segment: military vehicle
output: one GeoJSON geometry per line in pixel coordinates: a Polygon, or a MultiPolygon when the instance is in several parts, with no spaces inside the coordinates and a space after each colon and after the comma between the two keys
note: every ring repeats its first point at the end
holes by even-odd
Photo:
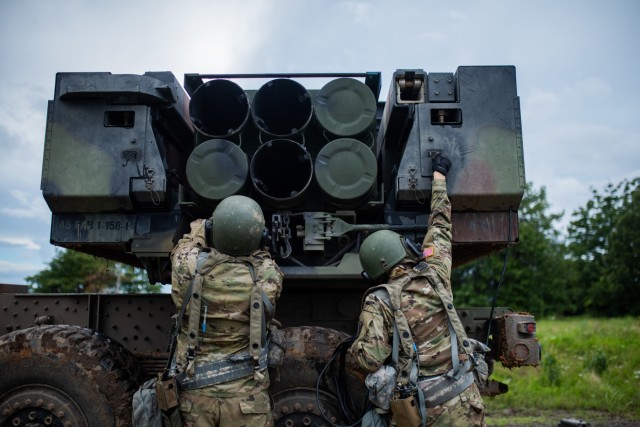
{"type": "MultiPolygon", "coordinates": [[[[453,267],[500,250],[518,241],[517,213],[525,187],[522,132],[514,66],[461,66],[454,72],[427,72],[421,69],[399,69],[391,75],[387,99],[379,102],[382,80],[380,72],[295,74],[185,74],[182,87],[171,72],[148,72],[142,75],[118,75],[105,72],[57,73],[54,96],[48,106],[41,188],[52,215],[51,244],[146,269],[150,283],[170,284],[170,251],[195,218],[208,218],[219,201],[233,194],[249,195],[261,204],[267,220],[270,250],[286,276],[276,315],[287,335],[286,364],[271,376],[276,426],[316,426],[353,422],[345,412],[345,392],[352,400],[365,399],[360,379],[346,368],[341,384],[332,383],[331,358],[339,344],[355,332],[362,295],[370,285],[362,276],[357,252],[362,239],[373,230],[392,229],[419,243],[427,230],[432,174],[430,158],[442,152],[454,161],[447,179],[453,210],[453,267]]],[[[154,376],[165,367],[175,308],[168,294],[29,294],[25,286],[4,286],[0,295],[0,373],[0,425],[129,426],[131,396],[144,379],[154,376]]],[[[484,340],[490,335],[491,357],[509,368],[539,363],[534,316],[501,308],[457,308],[469,335],[484,340]]],[[[491,381],[483,391],[490,395],[506,391],[506,385],[491,381]]]]}

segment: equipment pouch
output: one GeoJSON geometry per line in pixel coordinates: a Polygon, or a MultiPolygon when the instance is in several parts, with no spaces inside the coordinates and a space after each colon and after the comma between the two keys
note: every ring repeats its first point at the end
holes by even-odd
{"type": "Polygon", "coordinates": [[[269,340],[268,363],[268,367],[278,367],[283,365],[285,353],[286,353],[287,341],[285,332],[272,325],[269,332],[269,340]]]}
{"type": "Polygon", "coordinates": [[[389,410],[390,401],[394,394],[396,385],[396,371],[391,365],[384,365],[375,372],[367,375],[365,383],[368,389],[369,400],[377,407],[387,411],[389,410]]]}
{"type": "Polygon", "coordinates": [[[132,427],[163,427],[162,416],[162,412],[158,406],[156,392],[156,378],[152,378],[146,382],[134,393],[132,401],[132,427]]]}
{"type": "Polygon", "coordinates": [[[420,427],[422,424],[421,416],[414,396],[409,396],[408,398],[391,400],[390,405],[394,423],[398,427],[420,427]]]}
{"type": "Polygon", "coordinates": [[[173,377],[156,381],[156,394],[158,407],[165,412],[177,407],[179,404],[178,398],[179,390],[178,383],[175,377],[173,377]]]}
{"type": "Polygon", "coordinates": [[[489,374],[489,368],[487,363],[485,360],[485,353],[489,352],[490,348],[483,343],[474,339],[468,339],[471,341],[473,350],[473,368],[474,380],[479,388],[483,388],[486,386],[489,374]]]}

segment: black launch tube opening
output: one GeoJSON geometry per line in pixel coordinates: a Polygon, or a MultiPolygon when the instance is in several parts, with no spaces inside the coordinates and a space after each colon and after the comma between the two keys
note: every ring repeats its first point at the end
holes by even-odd
{"type": "Polygon", "coordinates": [[[270,135],[278,137],[287,137],[295,135],[303,131],[309,123],[313,115],[313,104],[310,95],[302,85],[290,79],[275,79],[264,84],[255,94],[252,105],[252,116],[255,123],[260,130],[270,135]]]}
{"type": "Polygon", "coordinates": [[[228,80],[210,80],[199,87],[194,93],[190,103],[190,114],[193,125],[201,133],[209,137],[222,138],[233,136],[241,131],[248,119],[249,113],[249,102],[243,89],[235,83],[228,80]]]}
{"type": "Polygon", "coordinates": [[[290,206],[300,199],[310,184],[313,174],[313,164],[310,156],[306,149],[295,141],[283,139],[277,139],[268,142],[259,147],[251,160],[250,171],[253,185],[265,198],[279,207],[285,207],[290,206]]]}

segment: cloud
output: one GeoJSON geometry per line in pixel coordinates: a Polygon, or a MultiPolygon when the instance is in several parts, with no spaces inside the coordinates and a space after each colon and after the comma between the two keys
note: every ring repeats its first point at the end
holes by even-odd
{"type": "Polygon", "coordinates": [[[18,237],[0,236],[0,246],[5,246],[18,247],[27,249],[32,250],[38,250],[42,247],[32,240],[28,238],[22,237],[18,237]]]}
{"type": "Polygon", "coordinates": [[[3,204],[4,207],[0,208],[0,213],[12,217],[30,219],[36,219],[45,222],[49,222],[51,217],[51,213],[40,193],[29,192],[22,190],[10,190],[10,194],[13,199],[13,202],[5,200],[3,204]]]}
{"type": "Polygon", "coordinates": [[[349,14],[353,17],[353,21],[357,24],[370,23],[373,5],[369,3],[365,2],[360,2],[348,1],[343,4],[349,14]]]}
{"type": "MultiPolygon", "coordinates": [[[[56,72],[102,71],[140,74],[146,71],[171,70],[181,84],[185,73],[355,72],[382,71],[382,100],[386,97],[392,73],[399,68],[421,68],[429,72],[454,72],[459,65],[513,64],[517,67],[527,180],[546,188],[552,212],[565,211],[565,217],[589,199],[591,188],[640,174],[640,122],[637,118],[640,89],[634,70],[638,68],[640,57],[632,54],[640,32],[637,20],[640,2],[626,1],[614,7],[602,2],[564,1],[518,2],[465,0],[436,7],[423,0],[410,0],[400,3],[372,0],[327,1],[263,0],[191,0],[180,2],[150,0],[95,2],[72,0],[65,2],[29,2],[0,0],[0,95],[0,237],[1,260],[20,266],[20,259],[37,254],[46,262],[53,254],[47,227],[51,216],[39,190],[48,99],[52,97],[56,72]]],[[[258,88],[257,80],[243,81],[243,88],[258,88]]],[[[42,269],[36,265],[30,273],[42,269]]]]}
{"type": "Polygon", "coordinates": [[[0,259],[0,273],[29,273],[35,270],[38,270],[42,268],[42,266],[33,264],[21,263],[8,262],[0,259]]]}

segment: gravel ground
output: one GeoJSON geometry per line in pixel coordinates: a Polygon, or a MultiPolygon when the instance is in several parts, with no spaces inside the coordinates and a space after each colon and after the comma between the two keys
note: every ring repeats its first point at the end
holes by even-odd
{"type": "Polygon", "coordinates": [[[488,427],[498,426],[503,427],[575,427],[640,427],[640,419],[631,419],[599,411],[594,411],[584,412],[577,414],[562,411],[548,412],[539,412],[506,410],[487,414],[489,419],[488,427]]]}

